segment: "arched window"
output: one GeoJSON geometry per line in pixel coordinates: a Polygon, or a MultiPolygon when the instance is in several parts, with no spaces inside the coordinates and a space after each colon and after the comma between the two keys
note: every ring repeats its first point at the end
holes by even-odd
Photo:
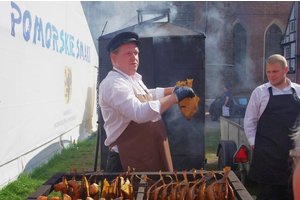
{"type": "Polygon", "coordinates": [[[235,71],[237,81],[242,80],[240,81],[245,80],[246,72],[245,74],[246,64],[246,43],[247,45],[246,36],[246,32],[242,25],[240,24],[236,24],[233,28],[233,60],[235,71]]]}
{"type": "MultiPolygon", "coordinates": [[[[280,46],[280,44],[282,40],[282,33],[279,27],[275,24],[273,24],[273,25],[269,27],[266,33],[265,40],[265,62],[268,58],[268,57],[272,55],[273,54],[282,54],[282,50],[280,46]]],[[[264,82],[268,82],[268,80],[265,72],[264,75],[264,82]]],[[[265,68],[266,70],[266,64],[264,64],[265,68]]]]}

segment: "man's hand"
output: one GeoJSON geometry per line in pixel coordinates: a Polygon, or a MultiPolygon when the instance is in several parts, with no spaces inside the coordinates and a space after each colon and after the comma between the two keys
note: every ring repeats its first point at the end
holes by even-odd
{"type": "Polygon", "coordinates": [[[175,89],[174,92],[176,96],[178,101],[176,102],[179,102],[185,98],[188,97],[193,98],[195,95],[194,90],[188,87],[183,86],[185,87],[181,87],[177,89],[175,87],[176,91],[175,89]]]}

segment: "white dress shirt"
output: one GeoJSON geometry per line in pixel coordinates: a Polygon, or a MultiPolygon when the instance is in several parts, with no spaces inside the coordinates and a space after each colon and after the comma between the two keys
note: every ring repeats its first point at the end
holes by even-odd
{"type": "Polygon", "coordinates": [[[294,88],[299,98],[300,92],[300,85],[293,83],[288,79],[289,83],[289,85],[282,89],[279,89],[274,86],[269,82],[261,85],[254,89],[254,90],[251,95],[246,111],[244,119],[244,130],[246,135],[248,139],[248,141],[251,146],[254,145],[255,141],[256,132],[257,128],[257,124],[267,105],[269,100],[269,96],[270,96],[268,88],[272,86],[273,95],[293,94],[292,93],[292,89],[290,88],[294,88]]]}
{"type": "MultiPolygon", "coordinates": [[[[137,73],[132,77],[115,68],[113,69],[117,71],[110,71],[104,80],[100,83],[99,90],[99,103],[101,110],[104,122],[104,128],[106,132],[107,137],[105,141],[105,145],[108,146],[118,138],[132,120],[138,123],[144,123],[150,121],[156,121],[161,119],[160,111],[161,109],[161,105],[158,99],[164,97],[164,88],[148,89],[147,88],[142,81],[142,76],[137,73]],[[134,90],[135,90],[137,94],[147,94],[144,90],[145,88],[150,95],[151,95],[154,101],[150,101],[146,103],[142,103],[135,97],[134,90]]],[[[116,145],[112,149],[118,152],[116,145]]]]}

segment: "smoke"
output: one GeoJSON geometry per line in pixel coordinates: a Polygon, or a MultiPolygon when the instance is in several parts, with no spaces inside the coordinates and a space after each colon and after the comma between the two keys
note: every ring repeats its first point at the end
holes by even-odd
{"type": "Polygon", "coordinates": [[[105,1],[101,2],[101,9],[99,14],[100,20],[100,26],[104,27],[104,26],[107,21],[107,26],[105,27],[104,34],[107,34],[132,25],[137,24],[138,20],[137,15],[137,10],[141,8],[145,7],[146,2],[142,1],[131,2],[121,1],[116,2],[114,1],[105,1]]]}
{"type": "MultiPolygon", "coordinates": [[[[101,9],[99,14],[100,18],[100,26],[104,27],[104,26],[107,21],[107,26],[105,27],[104,34],[106,34],[128,27],[134,25],[138,23],[138,14],[137,10],[142,9],[147,7],[150,8],[162,8],[162,7],[171,9],[171,17],[176,15],[176,7],[172,5],[172,3],[165,1],[129,1],[131,2],[125,1],[102,1],[101,4],[101,9]]],[[[153,18],[155,15],[148,14],[150,15],[145,15],[143,20],[147,20],[153,18]]]]}
{"type": "Polygon", "coordinates": [[[247,57],[245,61],[245,66],[242,66],[238,68],[239,70],[239,74],[243,74],[243,79],[242,81],[244,82],[243,87],[244,91],[252,91],[257,85],[256,81],[253,75],[254,73],[255,75],[255,65],[251,58],[249,57],[247,57]]]}
{"type": "MultiPolygon", "coordinates": [[[[209,2],[205,4],[206,8],[204,12],[201,13],[201,18],[206,20],[206,26],[204,32],[206,32],[206,98],[214,98],[223,94],[223,89],[224,85],[229,85],[232,95],[244,95],[247,91],[251,91],[255,86],[255,81],[252,77],[254,65],[245,49],[245,55],[245,59],[241,60],[238,64],[234,62],[233,47],[234,39],[232,15],[235,8],[234,4],[226,2],[209,2]]],[[[250,39],[245,36],[246,40],[250,39]]],[[[247,42],[245,42],[245,46],[247,46],[247,42]]]]}
{"type": "MultiPolygon", "coordinates": [[[[202,120],[198,118],[197,114],[193,116],[193,118],[189,121],[187,121],[183,114],[180,110],[177,104],[175,104],[164,113],[163,116],[164,122],[167,129],[168,136],[170,145],[171,151],[173,155],[198,155],[202,153],[201,148],[203,148],[204,140],[204,129],[205,125],[204,119],[202,120]]],[[[202,112],[198,110],[197,112],[202,112]]]]}
{"type": "MultiPolygon", "coordinates": [[[[94,42],[96,48],[98,51],[97,43],[100,36],[108,34],[119,30],[131,26],[138,24],[138,14],[137,10],[147,8],[151,8],[155,9],[160,8],[170,8],[170,20],[174,19],[177,14],[177,8],[172,2],[168,1],[81,1],[89,26],[94,42]]],[[[157,16],[157,15],[151,14],[142,16],[144,21],[157,16]]],[[[165,34],[157,31],[151,33],[147,32],[143,33],[144,36],[156,34],[165,34]]],[[[165,21],[168,19],[166,18],[159,21],[165,21]]]]}
{"type": "MultiPolygon", "coordinates": [[[[233,3],[227,2],[206,2],[198,12],[200,13],[202,21],[201,27],[206,27],[199,31],[206,34],[205,48],[206,74],[206,98],[215,98],[223,93],[223,87],[225,84],[233,88],[240,87],[235,90],[235,92],[242,91],[246,88],[253,88],[254,83],[251,82],[252,69],[250,67],[254,66],[248,57],[242,66],[234,66],[232,53],[232,49],[227,49],[233,45],[232,36],[233,22],[231,17],[234,9],[233,3]],[[243,81],[236,85],[238,79],[243,81]],[[247,84],[243,84],[244,81],[247,80],[247,84]]],[[[145,8],[168,8],[171,10],[170,15],[170,21],[177,18],[181,19],[179,15],[180,13],[177,9],[176,2],[166,1],[105,1],[95,2],[91,1],[87,2],[82,1],[83,6],[89,7],[89,14],[86,13],[96,48],[98,49],[97,39],[102,35],[108,34],[124,28],[138,24],[138,14],[137,10],[145,8]]],[[[144,32],[139,34],[145,36],[167,35],[167,33],[162,30],[151,30],[146,27],[144,32]]],[[[154,15],[144,16],[143,21],[157,16],[154,15]]],[[[157,42],[161,41],[153,41],[157,42]]]]}
{"type": "Polygon", "coordinates": [[[220,10],[214,7],[208,1],[207,5],[206,12],[202,12],[202,18],[206,20],[206,39],[205,43],[206,47],[205,51],[206,59],[206,78],[206,84],[207,98],[214,98],[222,94],[223,90],[223,85],[228,84],[223,81],[221,74],[223,74],[223,65],[229,67],[233,63],[226,63],[226,59],[221,50],[220,47],[224,38],[224,27],[226,27],[226,22],[224,17],[221,13],[220,10]]]}
{"type": "Polygon", "coordinates": [[[225,23],[224,17],[220,15],[220,13],[217,9],[213,8],[212,10],[211,8],[207,14],[207,18],[209,25],[209,32],[206,36],[206,50],[209,56],[207,58],[207,63],[208,65],[215,64],[213,65],[220,64],[224,64],[226,60],[223,55],[223,54],[220,50],[220,46],[223,36],[224,38],[224,33],[223,26],[224,28],[226,21],[225,23]]]}

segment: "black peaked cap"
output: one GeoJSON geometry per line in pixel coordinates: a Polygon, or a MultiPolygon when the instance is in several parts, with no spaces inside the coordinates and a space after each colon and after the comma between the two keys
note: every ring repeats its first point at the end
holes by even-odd
{"type": "Polygon", "coordinates": [[[136,43],[137,47],[138,46],[141,44],[141,40],[140,42],[139,38],[138,34],[137,34],[133,32],[122,32],[117,35],[110,41],[106,47],[107,51],[111,52],[120,46],[127,43],[132,42],[136,43]]]}

